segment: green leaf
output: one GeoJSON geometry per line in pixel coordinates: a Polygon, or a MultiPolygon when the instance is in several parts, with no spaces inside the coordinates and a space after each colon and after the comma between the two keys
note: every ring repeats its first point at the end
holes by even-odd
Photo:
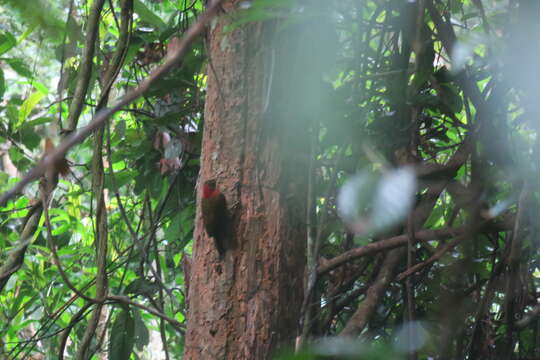
{"type": "Polygon", "coordinates": [[[0,101],[2,101],[4,93],[5,93],[6,86],[5,81],[4,73],[2,69],[0,67],[0,101]]]}
{"type": "Polygon", "coordinates": [[[182,227],[186,228],[185,224],[181,224],[181,212],[177,212],[171,220],[168,227],[165,229],[164,234],[164,238],[168,241],[176,241],[180,238],[182,227]]]}
{"type": "MultiPolygon", "coordinates": [[[[31,29],[38,27],[46,32],[48,36],[48,40],[58,42],[63,38],[60,36],[64,26],[64,22],[60,19],[61,13],[47,1],[43,0],[22,1],[18,0],[2,0],[0,3],[8,5],[14,9],[16,9],[23,21],[23,23],[30,24],[31,29]]],[[[24,38],[29,30],[27,30],[20,38],[24,38]]]]}
{"type": "Polygon", "coordinates": [[[108,171],[105,175],[105,188],[113,190],[117,190],[132,181],[137,174],[135,171],[123,170],[114,174],[114,184],[110,174],[108,171]]]}
{"type": "Polygon", "coordinates": [[[19,331],[32,323],[38,322],[35,320],[30,319],[26,320],[20,319],[17,317],[16,317],[11,326],[11,330],[15,331],[15,332],[19,331]]]}
{"type": "Polygon", "coordinates": [[[135,327],[135,343],[138,350],[142,351],[145,346],[149,344],[149,332],[147,327],[142,319],[139,311],[134,311],[135,327]]]}
{"type": "Polygon", "coordinates": [[[42,83],[36,80],[37,79],[32,79],[31,81],[23,82],[20,83],[27,84],[28,84],[32,86],[37,90],[42,93],[47,95],[49,93],[49,89],[42,83]]]}
{"type": "Polygon", "coordinates": [[[53,121],[53,118],[47,117],[42,117],[29,121],[25,122],[22,126],[23,129],[29,129],[39,125],[41,125],[49,123],[53,121]]]}
{"type": "Polygon", "coordinates": [[[20,44],[23,41],[35,30],[36,26],[37,25],[31,25],[30,27],[26,29],[22,35],[20,35],[18,40],[17,40],[20,44]]]}
{"type": "Polygon", "coordinates": [[[30,162],[24,155],[20,150],[13,146],[9,148],[8,153],[11,160],[18,169],[20,169],[24,168],[30,164],[30,162]]]}
{"type": "Polygon", "coordinates": [[[6,187],[8,182],[9,176],[8,174],[4,172],[0,172],[0,184],[3,184],[0,188],[1,191],[4,191],[5,187],[5,185],[6,187]]]}
{"type": "Polygon", "coordinates": [[[17,40],[16,39],[11,33],[7,32],[6,33],[0,34],[0,56],[2,55],[11,49],[17,44],[17,40]]]}
{"type": "Polygon", "coordinates": [[[22,104],[22,100],[18,97],[14,97],[9,100],[6,111],[7,118],[9,121],[10,126],[15,126],[18,120],[18,115],[19,109],[22,104]]]}
{"type": "Polygon", "coordinates": [[[448,109],[442,109],[443,111],[446,110],[453,114],[459,113],[463,107],[463,102],[458,89],[454,86],[450,84],[442,84],[441,87],[439,96],[444,105],[448,106],[448,109]]]}
{"type": "Polygon", "coordinates": [[[129,63],[133,62],[138,53],[139,50],[144,43],[144,41],[141,37],[135,36],[134,36],[132,42],[131,40],[126,54],[126,58],[125,63],[129,63]]]}
{"type": "Polygon", "coordinates": [[[10,59],[2,59],[16,72],[20,75],[27,78],[32,78],[33,76],[32,72],[26,63],[25,63],[20,59],[12,58],[8,58],[10,59]]]}
{"type": "Polygon", "coordinates": [[[46,95],[38,91],[31,94],[23,103],[20,108],[18,117],[18,121],[15,127],[17,128],[21,126],[25,121],[35,107],[41,99],[46,95]]]}
{"type": "Polygon", "coordinates": [[[156,293],[159,289],[159,285],[144,278],[138,278],[134,280],[126,287],[125,292],[127,294],[143,295],[145,294],[150,296],[156,293]]]}
{"type": "Polygon", "coordinates": [[[142,21],[150,25],[155,26],[158,30],[163,31],[165,30],[167,26],[165,22],[157,15],[153,12],[145,5],[139,0],[134,0],[134,10],[140,17],[142,21]]]}
{"type": "Polygon", "coordinates": [[[10,312],[10,317],[15,317],[17,313],[19,313],[21,309],[20,305],[24,302],[26,302],[30,300],[31,299],[27,296],[18,296],[14,298],[14,301],[11,307],[10,312]]]}
{"type": "Polygon", "coordinates": [[[129,359],[133,350],[135,329],[135,321],[128,307],[124,307],[117,316],[111,330],[111,336],[109,342],[109,358],[112,360],[122,360],[129,359]]]}
{"type": "Polygon", "coordinates": [[[160,34],[159,39],[162,42],[164,42],[177,32],[177,26],[171,26],[166,29],[160,34]]]}
{"type": "Polygon", "coordinates": [[[444,210],[443,206],[440,205],[433,208],[435,209],[433,210],[425,224],[426,228],[430,228],[435,226],[443,216],[444,214],[444,210]]]}
{"type": "Polygon", "coordinates": [[[36,148],[40,145],[41,141],[41,138],[32,127],[22,127],[19,132],[15,135],[14,136],[15,138],[19,138],[22,143],[29,149],[31,150],[36,148]]]}

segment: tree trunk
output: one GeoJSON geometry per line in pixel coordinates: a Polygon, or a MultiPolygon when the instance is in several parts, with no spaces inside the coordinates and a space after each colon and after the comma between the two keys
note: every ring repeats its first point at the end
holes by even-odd
{"type": "MultiPolygon", "coordinates": [[[[308,170],[307,155],[307,131],[294,131],[298,123],[268,116],[268,101],[272,80],[274,26],[270,22],[245,25],[232,31],[224,31],[228,17],[222,16],[209,26],[208,42],[209,64],[201,170],[198,199],[200,199],[201,185],[205,180],[216,179],[218,188],[226,195],[229,212],[228,250],[221,260],[212,239],[207,237],[201,223],[200,205],[198,207],[188,300],[189,304],[185,354],[185,359],[269,359],[278,348],[291,345],[297,334],[299,313],[302,301],[305,260],[305,242],[306,186],[308,170]]],[[[234,11],[240,1],[231,1],[223,5],[227,13],[234,11]]]]}

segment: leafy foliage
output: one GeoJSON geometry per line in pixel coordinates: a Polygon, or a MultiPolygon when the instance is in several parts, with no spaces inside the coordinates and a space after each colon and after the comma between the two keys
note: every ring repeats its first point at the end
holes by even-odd
{"type": "MultiPolygon", "coordinates": [[[[306,309],[304,328],[308,338],[358,334],[373,347],[330,340],[299,353],[282,355],[282,359],[355,358],[359,353],[365,358],[402,358],[409,351],[419,358],[533,358],[538,356],[538,291],[540,279],[538,249],[538,170],[537,65],[528,59],[538,54],[536,20],[529,17],[539,9],[531,2],[448,0],[443,1],[343,0],[312,8],[295,1],[245,1],[228,32],[258,21],[279,21],[276,39],[269,47],[295,49],[276,61],[269,113],[303,125],[307,117],[313,140],[310,196],[319,276],[306,309]],[[338,193],[357,174],[368,183],[346,195],[353,218],[342,217],[338,193]],[[416,347],[398,346],[394,339],[421,331],[428,333],[416,347]],[[287,37],[290,31],[306,36],[298,47],[287,37]],[[358,228],[367,221],[385,226],[358,228]],[[410,177],[413,168],[418,181],[416,190],[410,177]],[[406,178],[391,177],[406,171],[406,178]]],[[[97,204],[93,184],[102,174],[106,197],[108,254],[105,262],[109,293],[118,296],[109,301],[89,349],[93,356],[107,350],[111,359],[158,358],[165,350],[171,358],[181,358],[186,308],[186,258],[190,254],[195,216],[195,185],[199,170],[206,77],[211,68],[203,38],[194,44],[179,66],[127,108],[113,116],[105,127],[103,148],[88,139],[69,151],[70,174],[60,180],[50,200],[48,216],[39,209],[42,187],[36,182],[0,209],[0,357],[11,359],[60,353],[68,359],[77,355],[95,304],[85,299],[95,297],[100,264],[96,255],[97,204]],[[91,163],[96,154],[104,161],[103,171],[91,163]],[[59,272],[55,250],[65,275],[59,272]],[[84,295],[74,294],[68,282],[84,295]],[[155,337],[161,340],[156,351],[155,337]]],[[[58,143],[65,134],[78,80],[90,8],[76,1],[1,1],[0,47],[0,191],[7,191],[45,155],[40,145],[46,137],[58,143]]],[[[107,2],[99,18],[97,49],[91,58],[92,70],[78,125],[85,126],[109,92],[105,78],[110,70],[117,75],[110,91],[111,98],[122,95],[149,75],[203,9],[203,2],[134,0],[127,45],[116,70],[113,59],[122,35],[121,8],[117,2],[107,2]]]]}
{"type": "Polygon", "coordinates": [[[134,337],[135,333],[135,321],[129,309],[125,308],[120,311],[112,325],[111,332],[111,336],[109,344],[109,357],[112,359],[124,359],[129,358],[132,352],[135,341],[134,337]]]}
{"type": "MultiPolygon", "coordinates": [[[[176,357],[181,354],[182,338],[175,335],[184,320],[185,294],[182,259],[190,250],[195,208],[193,187],[198,173],[205,79],[203,42],[198,42],[181,65],[143,98],[112,118],[106,129],[104,155],[107,198],[109,251],[107,269],[110,292],[119,295],[128,295],[145,306],[157,307],[164,316],[176,319],[176,327],[162,324],[160,320],[131,307],[112,312],[104,324],[110,331],[108,343],[101,340],[105,333],[98,333],[90,349],[95,353],[108,349],[110,358],[129,358],[132,353],[153,357],[148,349],[150,330],[170,339],[166,350],[176,357]]],[[[69,3],[58,4],[54,9],[68,19],[59,23],[70,31],[52,32],[49,24],[42,24],[38,13],[25,11],[14,1],[9,7],[2,7],[4,18],[21,17],[26,24],[10,24],[0,38],[0,50],[3,56],[0,83],[2,121],[0,135],[5,148],[1,187],[5,191],[43,155],[42,138],[51,137],[55,143],[61,140],[60,130],[66,126],[70,99],[75,95],[77,69],[82,59],[81,46],[84,41],[84,24],[88,21],[85,7],[76,7],[68,14],[69,3]],[[40,48],[38,59],[30,55],[40,48]]],[[[31,353],[57,353],[62,341],[60,335],[68,328],[71,340],[65,348],[65,357],[74,357],[80,344],[74,339],[81,338],[91,309],[75,316],[85,301],[73,297],[52,261],[43,217],[27,250],[21,268],[11,277],[1,293],[0,350],[2,357],[19,358],[31,353]]],[[[88,296],[93,296],[92,288],[98,270],[94,252],[95,209],[92,179],[97,174],[90,164],[95,144],[87,140],[69,153],[70,174],[60,181],[49,209],[51,233],[68,280],[88,296]]],[[[165,1],[160,4],[136,0],[133,14],[135,18],[125,59],[113,88],[113,95],[118,96],[149,74],[164,59],[168,42],[182,34],[202,9],[202,5],[165,1]]],[[[83,126],[93,115],[104,85],[102,81],[119,38],[120,8],[105,7],[100,20],[100,48],[95,57],[91,80],[80,122],[83,126]]],[[[33,204],[40,201],[37,183],[30,186],[24,194],[1,209],[2,252],[0,263],[4,263],[20,240],[19,235],[25,225],[33,204]]]]}

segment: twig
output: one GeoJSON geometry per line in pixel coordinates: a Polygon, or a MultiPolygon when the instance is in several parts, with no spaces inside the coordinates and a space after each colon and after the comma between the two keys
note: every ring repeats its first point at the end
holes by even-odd
{"type": "Polygon", "coordinates": [[[185,330],[183,324],[172,318],[171,318],[157,310],[135,302],[125,296],[118,296],[112,295],[107,297],[107,300],[121,303],[129,305],[145,310],[145,311],[154,315],[168,322],[183,334],[184,334],[185,330]]]}
{"type": "Polygon", "coordinates": [[[452,249],[457,245],[463,240],[469,236],[467,235],[460,235],[452,241],[445,245],[440,248],[437,252],[424,262],[418,263],[407,270],[403,272],[397,276],[397,280],[400,281],[413,274],[425,267],[431,264],[443,256],[447,252],[452,249]]]}
{"type": "MultiPolygon", "coordinates": [[[[390,238],[368,244],[364,246],[352,249],[330,260],[318,269],[319,275],[325,274],[335,268],[349,261],[365,256],[370,255],[394,248],[407,245],[408,241],[408,235],[402,234],[390,238]]],[[[450,238],[464,233],[467,229],[464,225],[459,227],[430,230],[422,230],[415,233],[415,237],[417,241],[430,241],[450,238]]]]}
{"type": "Polygon", "coordinates": [[[91,303],[95,304],[99,303],[103,303],[104,299],[95,299],[87,296],[76,288],[69,279],[63,268],[59,257],[57,251],[54,241],[52,233],[52,228],[48,208],[48,201],[45,189],[43,191],[42,202],[44,211],[48,245],[52,254],[53,262],[57,267],[60,275],[62,279],[69,289],[75,293],[78,297],[82,298],[91,303]]]}
{"type": "Polygon", "coordinates": [[[533,322],[540,314],[540,304],[537,304],[534,308],[523,316],[520,320],[515,323],[515,328],[519,330],[523,329],[533,322]]]}
{"type": "Polygon", "coordinates": [[[92,304],[90,303],[85,303],[81,308],[71,319],[67,327],[63,331],[60,337],[60,342],[58,356],[58,360],[64,360],[64,352],[67,342],[70,333],[72,329],[84,316],[86,311],[92,304]]]}
{"type": "Polygon", "coordinates": [[[86,35],[81,62],[78,71],[78,76],[76,86],[71,104],[70,103],[69,113],[67,121],[67,130],[70,132],[74,130],[77,126],[78,120],[82,111],[92,73],[93,60],[101,13],[104,2],[104,0],[98,0],[93,3],[87,25],[86,31],[86,35]]]}

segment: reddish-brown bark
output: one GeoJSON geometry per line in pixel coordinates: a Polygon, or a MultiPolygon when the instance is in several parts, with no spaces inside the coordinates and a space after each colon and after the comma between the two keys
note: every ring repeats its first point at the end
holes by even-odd
{"type": "MultiPolygon", "coordinates": [[[[208,28],[209,76],[206,102],[200,185],[206,180],[214,178],[227,199],[230,218],[228,245],[235,247],[220,260],[213,242],[204,232],[198,210],[190,280],[185,359],[268,359],[277,348],[292,344],[297,332],[299,311],[302,301],[305,254],[305,211],[307,164],[301,157],[306,155],[291,150],[291,131],[286,130],[287,123],[267,118],[263,110],[269,84],[271,24],[251,24],[229,32],[222,31],[228,18],[220,17],[208,28]]],[[[227,13],[234,11],[240,1],[233,1],[223,4],[227,13]]],[[[297,143],[305,134],[294,134],[297,143]]]]}

